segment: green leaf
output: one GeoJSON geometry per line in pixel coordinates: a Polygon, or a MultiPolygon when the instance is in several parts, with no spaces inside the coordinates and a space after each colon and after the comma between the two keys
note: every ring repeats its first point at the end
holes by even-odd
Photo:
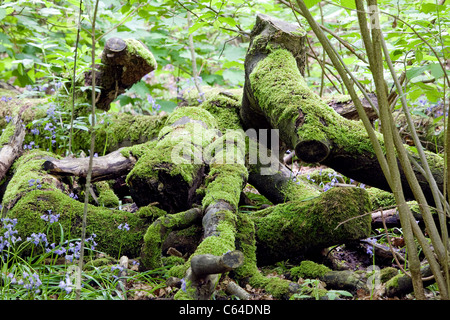
{"type": "Polygon", "coordinates": [[[429,65],[425,65],[427,66],[418,67],[414,67],[408,70],[407,69],[406,75],[409,80],[410,80],[420,75],[424,72],[430,68],[429,65]]]}
{"type": "Polygon", "coordinates": [[[193,33],[194,32],[200,28],[204,27],[204,26],[209,24],[205,22],[204,22],[200,22],[193,24],[189,29],[189,34],[193,33]]]}
{"type": "Polygon", "coordinates": [[[415,53],[416,60],[419,64],[423,59],[423,54],[421,50],[416,50],[415,53]]]}
{"type": "Polygon", "coordinates": [[[438,79],[444,76],[444,71],[442,69],[441,65],[438,63],[433,63],[435,64],[430,64],[430,72],[434,78],[438,79]]]}
{"type": "Polygon", "coordinates": [[[356,5],[354,0],[341,0],[339,1],[341,6],[352,9],[356,9],[356,5]]]}
{"type": "Polygon", "coordinates": [[[441,11],[446,8],[445,7],[444,5],[438,5],[434,3],[423,3],[420,9],[421,12],[428,13],[436,13],[437,11],[441,11]]]}
{"type": "Polygon", "coordinates": [[[171,101],[157,99],[156,101],[161,107],[161,111],[164,111],[168,113],[172,112],[177,106],[177,105],[175,102],[171,101]]]}
{"type": "Polygon", "coordinates": [[[229,81],[231,84],[236,85],[242,84],[244,80],[244,72],[243,70],[231,69],[226,69],[228,70],[224,70],[222,75],[223,75],[224,80],[229,81]]]}
{"type": "Polygon", "coordinates": [[[6,16],[6,9],[2,8],[0,8],[0,21],[4,19],[6,16]]]}
{"type": "Polygon", "coordinates": [[[48,16],[59,15],[61,14],[60,10],[53,8],[44,8],[40,10],[40,13],[44,16],[48,16]]]}
{"type": "Polygon", "coordinates": [[[141,80],[133,85],[129,90],[129,91],[133,92],[140,97],[140,98],[145,99],[147,98],[147,94],[149,94],[151,93],[149,89],[149,88],[145,82],[141,80]]]}
{"type": "Polygon", "coordinates": [[[237,24],[235,20],[233,18],[229,17],[220,17],[218,18],[220,22],[227,24],[232,27],[235,27],[237,24]]]}
{"type": "Polygon", "coordinates": [[[304,0],[304,2],[306,6],[308,9],[312,7],[321,1],[319,0],[304,0]]]}

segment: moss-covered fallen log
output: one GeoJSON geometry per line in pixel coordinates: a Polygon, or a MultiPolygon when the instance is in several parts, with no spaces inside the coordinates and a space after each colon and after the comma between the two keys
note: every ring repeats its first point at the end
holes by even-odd
{"type": "MultiPolygon", "coordinates": [[[[81,223],[84,204],[71,196],[71,190],[69,184],[63,183],[54,176],[49,174],[42,169],[47,157],[55,155],[42,151],[36,150],[23,155],[14,165],[14,174],[3,197],[4,213],[8,218],[17,219],[16,229],[18,233],[17,237],[25,239],[33,234],[45,233],[50,228],[54,237],[52,240],[57,244],[68,239],[69,236],[76,239],[81,236],[81,223]],[[58,215],[58,223],[50,224],[41,217],[49,214],[58,215]]],[[[145,231],[150,223],[165,212],[155,207],[151,206],[141,208],[135,213],[99,206],[89,205],[87,218],[88,222],[87,231],[88,235],[96,234],[97,249],[116,256],[121,252],[130,256],[138,256],[145,231]],[[126,232],[117,227],[126,223],[130,231],[126,232]]]]}
{"type": "Polygon", "coordinates": [[[366,192],[359,188],[334,188],[311,200],[293,201],[268,208],[257,212],[251,217],[255,224],[256,237],[258,241],[257,254],[258,264],[268,264],[294,257],[300,257],[305,256],[312,251],[349,241],[362,239],[370,236],[371,226],[371,216],[364,213],[370,212],[370,203],[366,192]]]}
{"type": "MultiPolygon", "coordinates": [[[[300,160],[311,163],[320,163],[332,168],[346,176],[375,187],[390,191],[389,186],[382,172],[369,138],[362,122],[349,120],[342,117],[308,87],[298,68],[298,61],[285,43],[278,41],[283,38],[278,35],[267,36],[265,31],[260,34],[255,32],[246,57],[245,70],[246,74],[242,112],[250,114],[246,117],[242,117],[245,125],[257,128],[276,128],[280,130],[280,137],[291,150],[295,150],[296,155],[300,160]],[[261,122],[249,122],[245,120],[254,113],[263,115],[261,122]]],[[[434,177],[442,191],[444,181],[443,176],[444,161],[442,157],[428,151],[427,159],[434,177]]],[[[414,168],[416,175],[429,203],[434,203],[427,179],[423,176],[419,168],[414,168]]],[[[403,174],[402,182],[406,199],[413,199],[413,194],[403,174]]],[[[378,139],[383,147],[383,136],[379,134],[378,139]]],[[[415,157],[414,150],[410,151],[411,156],[415,157]]],[[[262,31],[255,26],[256,31],[262,31]]]]}

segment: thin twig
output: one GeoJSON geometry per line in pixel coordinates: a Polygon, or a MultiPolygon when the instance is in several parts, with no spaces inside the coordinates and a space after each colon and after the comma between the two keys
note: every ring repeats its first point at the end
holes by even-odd
{"type": "Polygon", "coordinates": [[[70,127],[69,142],[68,147],[69,155],[73,154],[72,153],[73,130],[74,114],[75,102],[76,96],[75,83],[77,64],[77,56],[79,40],[80,36],[82,9],[82,0],[80,0],[79,11],[79,17],[77,27],[77,36],[75,46],[74,60],[74,64],[72,80],[72,103],[71,118],[70,127]]]}
{"type": "MultiPolygon", "coordinates": [[[[81,271],[83,267],[84,252],[86,233],[87,208],[88,206],[90,190],[90,185],[92,173],[93,160],[95,143],[95,116],[96,90],[95,92],[96,84],[96,79],[95,60],[96,56],[95,51],[96,42],[95,35],[95,25],[99,0],[96,0],[93,17],[92,24],[92,67],[92,91],[91,100],[92,104],[91,135],[91,141],[89,161],[89,166],[86,180],[85,193],[84,207],[82,223],[81,247],[80,251],[79,266],[78,270],[79,274],[79,279],[81,279],[81,271]]],[[[76,291],[76,299],[80,300],[81,288],[77,286],[76,291]]]]}

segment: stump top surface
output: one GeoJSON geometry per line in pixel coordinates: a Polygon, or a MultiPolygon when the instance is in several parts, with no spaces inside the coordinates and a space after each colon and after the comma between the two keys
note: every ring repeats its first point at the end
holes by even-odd
{"type": "Polygon", "coordinates": [[[125,41],[119,38],[114,37],[109,39],[108,39],[106,43],[106,46],[110,51],[117,52],[123,51],[126,47],[126,45],[125,41]]]}

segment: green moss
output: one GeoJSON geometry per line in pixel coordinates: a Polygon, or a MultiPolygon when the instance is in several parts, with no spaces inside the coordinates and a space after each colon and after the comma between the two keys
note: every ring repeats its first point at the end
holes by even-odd
{"type": "Polygon", "coordinates": [[[398,269],[396,269],[392,267],[385,267],[387,268],[383,268],[380,272],[380,281],[383,283],[385,283],[394,277],[399,273],[398,269]]]}
{"type": "Polygon", "coordinates": [[[392,290],[395,291],[397,287],[398,289],[399,284],[400,283],[398,283],[401,278],[402,280],[404,276],[401,274],[397,274],[397,275],[389,279],[386,283],[386,292],[388,292],[392,290]]]}
{"type": "Polygon", "coordinates": [[[0,149],[4,144],[8,144],[10,140],[11,136],[13,136],[15,131],[15,127],[12,122],[11,120],[10,123],[9,123],[1,134],[0,139],[0,149]]]}
{"type": "MultiPolygon", "coordinates": [[[[208,145],[215,136],[211,129],[216,128],[217,124],[213,116],[206,111],[196,107],[187,107],[175,110],[168,118],[164,126],[159,135],[159,141],[155,144],[151,144],[152,150],[145,151],[127,177],[127,183],[132,186],[134,179],[149,179],[150,183],[157,183],[159,171],[164,171],[173,176],[180,176],[186,184],[191,185],[203,163],[201,158],[198,157],[202,155],[202,149],[208,145]]],[[[129,149],[124,152],[129,152],[129,149]]]]}
{"type": "Polygon", "coordinates": [[[287,183],[282,186],[280,191],[285,195],[285,202],[292,201],[305,201],[311,199],[320,195],[320,191],[309,183],[298,180],[295,181],[290,179],[287,183]]]}
{"type": "Polygon", "coordinates": [[[118,197],[110,187],[108,183],[106,181],[102,181],[95,184],[98,192],[99,193],[98,200],[99,205],[102,206],[111,208],[120,206],[119,205],[119,199],[118,197]]]}
{"type": "Polygon", "coordinates": [[[213,164],[209,173],[205,180],[206,187],[205,196],[202,201],[203,208],[206,208],[218,200],[225,200],[237,210],[238,207],[240,195],[248,174],[245,166],[237,164],[213,164]]]}
{"type": "Polygon", "coordinates": [[[385,209],[386,208],[391,208],[396,205],[396,201],[394,196],[393,193],[376,188],[372,187],[366,189],[369,195],[372,205],[372,209],[373,211],[378,210],[381,208],[385,209]]]}
{"type": "Polygon", "coordinates": [[[250,285],[256,288],[262,288],[271,294],[276,298],[282,298],[292,293],[290,281],[284,279],[273,277],[269,278],[262,275],[258,269],[257,265],[255,232],[255,225],[248,215],[240,213],[238,216],[236,242],[236,249],[242,251],[245,257],[243,265],[236,269],[234,272],[238,279],[242,279],[244,281],[248,281],[250,285]]]}
{"type": "MultiPolygon", "coordinates": [[[[128,147],[136,145],[143,144],[156,138],[159,132],[165,123],[167,116],[155,116],[133,115],[122,113],[108,113],[102,116],[98,115],[98,122],[103,121],[103,124],[98,126],[96,131],[95,148],[95,152],[101,155],[114,151],[122,147],[128,147]]],[[[90,149],[90,133],[86,131],[79,131],[74,134],[73,150],[82,150],[87,153],[90,149]]]]}
{"type": "Polygon", "coordinates": [[[37,189],[37,185],[36,181],[39,180],[41,186],[40,189],[45,190],[47,189],[52,190],[56,189],[54,185],[56,180],[51,176],[43,176],[42,167],[46,157],[56,157],[53,154],[39,150],[32,150],[34,151],[27,152],[14,163],[12,167],[14,174],[3,196],[3,205],[7,208],[12,207],[17,200],[24,194],[37,189]]]}
{"type": "Polygon", "coordinates": [[[341,117],[307,86],[297,67],[296,62],[291,53],[285,50],[280,49],[272,52],[263,60],[257,64],[250,76],[251,86],[259,105],[273,127],[280,129],[280,138],[293,148],[301,141],[315,140],[322,141],[332,141],[333,148],[341,148],[346,151],[361,153],[365,152],[374,153],[373,148],[362,122],[348,120],[341,117]],[[296,122],[301,123],[297,128],[296,122]]]}
{"type": "Polygon", "coordinates": [[[166,257],[162,257],[162,264],[165,266],[175,266],[182,265],[186,262],[185,261],[182,257],[172,256],[168,256],[166,257]]]}
{"type": "Polygon", "coordinates": [[[136,215],[144,219],[146,219],[152,221],[157,219],[158,218],[167,214],[167,212],[159,208],[154,205],[150,205],[146,206],[140,207],[136,213],[136,215]]]}
{"type": "Polygon", "coordinates": [[[175,214],[167,214],[160,217],[149,226],[144,236],[144,241],[141,253],[141,259],[145,268],[152,269],[160,267],[162,263],[162,245],[170,232],[170,231],[186,227],[191,224],[192,218],[195,214],[191,209],[186,211],[175,214]]]}
{"type": "MultiPolygon", "coordinates": [[[[25,239],[33,233],[48,232],[55,237],[50,241],[57,243],[61,240],[59,224],[64,232],[64,239],[80,238],[81,234],[81,223],[84,210],[84,204],[72,198],[58,190],[36,190],[26,193],[8,213],[8,217],[19,219],[16,228],[19,236],[25,239]],[[48,214],[48,209],[54,214],[60,214],[58,222],[49,226],[48,223],[40,218],[41,215],[48,214]]],[[[129,256],[138,256],[146,227],[146,222],[134,214],[126,211],[122,211],[88,205],[87,220],[87,227],[86,231],[88,236],[96,233],[97,250],[105,252],[112,256],[117,256],[121,254],[129,256]],[[125,223],[129,224],[130,230],[128,231],[118,229],[119,225],[125,223]]]]}
{"type": "Polygon", "coordinates": [[[98,267],[110,265],[117,264],[117,260],[109,256],[107,256],[105,257],[99,258],[88,261],[84,266],[84,269],[91,270],[98,267]]]}
{"type": "Polygon", "coordinates": [[[293,277],[297,280],[300,278],[319,278],[330,271],[332,270],[323,265],[316,263],[315,262],[306,260],[301,262],[300,266],[294,267],[290,269],[290,272],[293,277]]]}
{"type": "Polygon", "coordinates": [[[180,279],[184,278],[185,275],[187,270],[189,267],[189,265],[185,264],[181,264],[183,265],[176,265],[172,267],[168,270],[168,275],[172,277],[175,277],[180,279]]]}
{"type": "Polygon", "coordinates": [[[157,64],[155,59],[153,55],[148,48],[145,47],[143,43],[138,40],[134,39],[126,39],[124,40],[127,46],[127,51],[132,55],[138,56],[146,61],[148,65],[152,66],[154,70],[155,69],[157,68],[157,64]]]}
{"type": "Polygon", "coordinates": [[[242,126],[239,113],[242,97],[242,91],[240,88],[239,91],[233,90],[231,93],[220,91],[214,94],[209,95],[209,97],[199,106],[202,108],[210,112],[214,117],[217,121],[219,130],[224,133],[228,130],[237,130],[242,129],[242,126]]]}
{"type": "Polygon", "coordinates": [[[334,188],[308,201],[293,201],[265,209],[252,214],[257,228],[257,236],[260,246],[264,245],[261,255],[273,259],[281,254],[280,259],[287,254],[296,254],[299,248],[308,248],[313,244],[320,247],[324,247],[352,239],[360,239],[369,236],[371,229],[371,220],[369,215],[361,216],[362,214],[371,210],[367,193],[362,188],[334,188]]]}

